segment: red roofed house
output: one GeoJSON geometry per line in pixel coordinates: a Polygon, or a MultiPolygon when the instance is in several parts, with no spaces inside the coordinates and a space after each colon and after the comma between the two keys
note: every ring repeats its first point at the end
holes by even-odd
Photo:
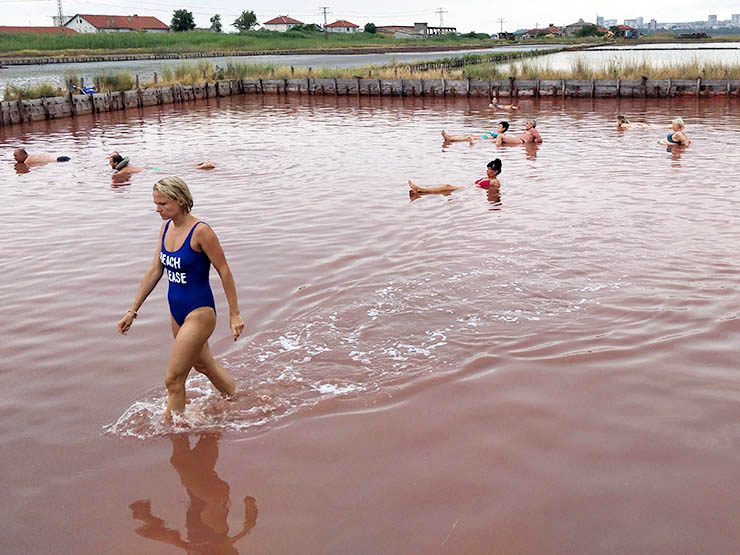
{"type": "Polygon", "coordinates": [[[0,33],[42,33],[47,34],[51,33],[62,34],[76,34],[76,31],[72,29],[56,27],[36,26],[0,26],[0,33]]]}
{"type": "Polygon", "coordinates": [[[326,25],[327,32],[351,33],[358,32],[359,26],[348,21],[344,20],[339,20],[326,25]]]}
{"type": "Polygon", "coordinates": [[[279,16],[262,24],[266,29],[274,31],[283,32],[290,30],[293,27],[297,25],[302,25],[303,23],[287,16],[279,16]]]}
{"type": "Polygon", "coordinates": [[[81,33],[106,32],[129,32],[133,31],[146,32],[169,32],[169,27],[165,24],[156,18],[151,16],[140,16],[136,15],[130,16],[96,15],[77,14],[66,22],[64,26],[81,33]]]}

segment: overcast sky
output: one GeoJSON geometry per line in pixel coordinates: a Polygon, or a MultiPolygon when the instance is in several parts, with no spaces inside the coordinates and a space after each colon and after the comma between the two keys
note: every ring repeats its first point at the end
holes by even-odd
{"type": "MultiPolygon", "coordinates": [[[[425,22],[435,26],[440,24],[439,8],[443,10],[443,25],[456,27],[459,32],[477,31],[489,33],[541,26],[549,24],[564,25],[583,19],[594,23],[597,14],[622,23],[625,18],[630,19],[641,16],[647,21],[654,18],[659,22],[689,21],[706,20],[709,14],[716,14],[719,20],[730,19],[731,13],[740,13],[740,0],[710,0],[705,3],[694,0],[657,0],[653,1],[625,0],[621,2],[595,2],[580,0],[564,3],[547,0],[529,0],[525,3],[512,2],[502,3],[480,0],[469,0],[453,2],[422,0],[408,0],[404,2],[381,0],[370,1],[364,0],[282,0],[247,2],[232,0],[108,0],[94,1],[62,0],[64,15],[72,16],[78,13],[112,15],[153,15],[169,25],[173,10],[183,8],[193,12],[197,26],[208,28],[210,16],[219,13],[226,31],[234,31],[229,26],[243,10],[254,10],[260,23],[280,15],[288,15],[305,23],[323,23],[324,17],[320,7],[327,6],[327,22],[344,19],[363,27],[366,22],[389,25],[409,25],[415,22],[425,22]]],[[[0,0],[0,25],[52,25],[51,16],[57,13],[56,0],[0,0]]]]}

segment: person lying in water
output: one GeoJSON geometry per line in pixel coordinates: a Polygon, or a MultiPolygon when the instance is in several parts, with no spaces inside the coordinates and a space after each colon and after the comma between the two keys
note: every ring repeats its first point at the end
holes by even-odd
{"type": "Polygon", "coordinates": [[[520,106],[513,104],[499,104],[497,97],[492,97],[489,107],[494,110],[507,111],[518,111],[520,106]]]}
{"type": "MultiPolygon", "coordinates": [[[[144,169],[142,168],[131,165],[128,158],[122,156],[119,152],[115,151],[108,156],[109,163],[116,171],[114,175],[119,176],[125,176],[140,172],[144,169]]],[[[211,161],[207,159],[196,164],[194,168],[198,169],[207,170],[213,169],[217,166],[211,161]]]]}
{"type": "Polygon", "coordinates": [[[542,137],[536,129],[536,120],[532,119],[525,122],[525,132],[518,136],[514,137],[503,134],[499,134],[496,140],[496,145],[521,145],[529,143],[542,143],[543,141],[542,137]]]}
{"type": "Polygon", "coordinates": [[[651,127],[648,124],[640,122],[632,122],[623,115],[617,115],[617,130],[624,130],[636,128],[641,129],[645,129],[651,127]]]}
{"type": "MultiPolygon", "coordinates": [[[[502,163],[500,159],[496,159],[488,163],[486,167],[486,176],[475,181],[475,186],[484,189],[499,188],[500,184],[498,177],[502,170],[502,163]]],[[[443,193],[449,193],[462,187],[447,184],[427,187],[419,186],[408,180],[408,185],[414,193],[420,194],[443,193]]]]}
{"type": "Polygon", "coordinates": [[[70,160],[70,157],[64,156],[55,157],[43,154],[28,154],[26,150],[21,148],[15,148],[13,155],[17,163],[26,165],[27,166],[33,166],[42,165],[55,162],[65,162],[70,160]]]}
{"type": "Polygon", "coordinates": [[[441,133],[445,144],[456,142],[467,142],[472,145],[475,140],[490,140],[495,139],[500,135],[506,132],[509,127],[508,122],[502,121],[498,124],[496,132],[486,132],[481,135],[452,136],[447,134],[443,129],[441,133]]]}
{"type": "Polygon", "coordinates": [[[672,122],[671,126],[672,132],[668,134],[666,138],[659,141],[659,144],[667,146],[675,145],[680,146],[688,146],[691,142],[684,132],[683,130],[685,125],[683,119],[680,117],[676,117],[672,122]]]}

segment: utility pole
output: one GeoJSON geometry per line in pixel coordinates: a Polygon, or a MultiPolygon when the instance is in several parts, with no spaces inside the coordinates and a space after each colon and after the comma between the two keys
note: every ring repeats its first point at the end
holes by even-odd
{"type": "Polygon", "coordinates": [[[444,26],[443,21],[443,14],[448,13],[448,11],[441,7],[434,12],[439,14],[440,20],[439,26],[442,27],[444,26]]]}
{"type": "Polygon", "coordinates": [[[57,0],[58,14],[58,24],[59,28],[64,26],[63,15],[62,0],[57,0]]]}
{"type": "Polygon", "coordinates": [[[500,22],[500,28],[502,34],[503,32],[503,24],[506,20],[502,18],[498,18],[499,24],[500,22]]]}
{"type": "Polygon", "coordinates": [[[330,7],[326,6],[319,7],[319,9],[323,12],[324,22],[324,30],[326,33],[327,18],[327,14],[330,7]]]}

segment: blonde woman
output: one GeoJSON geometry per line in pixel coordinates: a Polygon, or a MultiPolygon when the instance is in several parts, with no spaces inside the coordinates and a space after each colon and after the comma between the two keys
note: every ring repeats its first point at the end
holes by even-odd
{"type": "Polygon", "coordinates": [[[216,234],[206,223],[199,220],[190,213],[194,203],[189,188],[181,178],[167,177],[157,182],[153,189],[153,199],[157,212],[163,220],[153,261],[143,278],[130,308],[118,323],[118,332],[125,335],[131,327],[139,310],[164,273],[169,281],[168,297],[174,342],[165,377],[167,392],[166,420],[172,420],[172,413],[182,413],[185,407],[185,382],[192,367],[203,373],[222,395],[229,396],[235,394],[236,386],[231,375],[214,360],[207,341],[215,329],[216,319],[215,303],[208,279],[211,264],[215,267],[220,277],[229,306],[230,326],[235,341],[245,327],[238,306],[235,282],[216,234]]]}
{"type": "Polygon", "coordinates": [[[680,117],[676,117],[672,122],[671,128],[672,132],[668,134],[666,138],[659,141],[659,144],[666,146],[674,145],[679,146],[689,146],[690,142],[691,142],[684,132],[683,130],[685,125],[683,119],[680,117]]]}

